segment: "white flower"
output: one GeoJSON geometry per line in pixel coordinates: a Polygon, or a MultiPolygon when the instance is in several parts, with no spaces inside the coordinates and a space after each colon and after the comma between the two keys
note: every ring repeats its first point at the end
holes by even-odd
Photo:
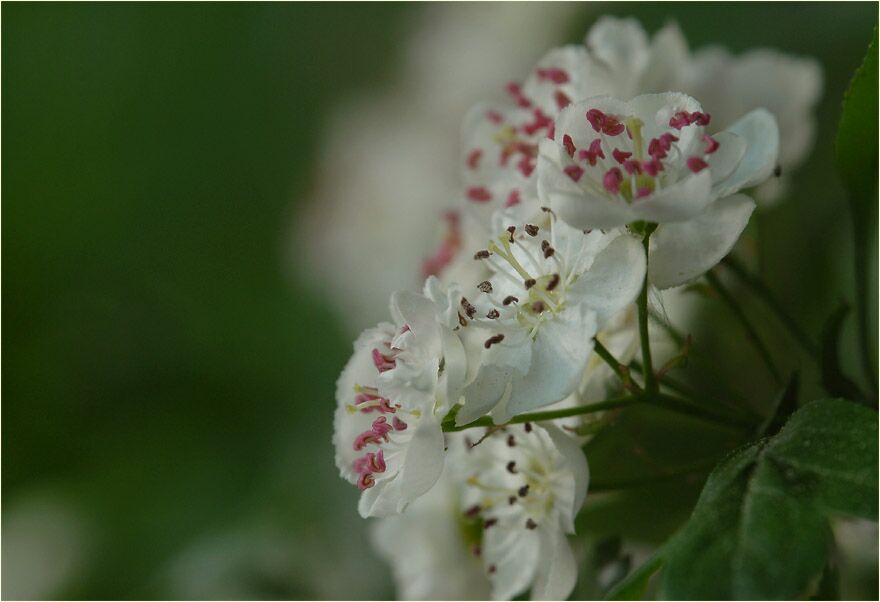
{"type": "Polygon", "coordinates": [[[538,170],[540,198],[570,224],[585,228],[609,228],[641,221],[661,224],[653,238],[648,274],[653,284],[663,289],[686,282],[715,265],[731,249],[747,222],[755,203],[745,195],[734,193],[764,181],[773,171],[778,153],[778,132],[774,118],[766,110],[754,110],[725,131],[713,136],[704,133],[710,119],[696,100],[680,93],[642,95],[626,102],[609,97],[597,97],[567,107],[556,121],[556,139],[541,142],[538,170]]]}
{"type": "Polygon", "coordinates": [[[482,442],[472,447],[465,441],[465,460],[456,464],[468,486],[463,494],[461,508],[465,516],[478,521],[482,528],[481,558],[492,585],[492,598],[500,600],[510,599],[531,587],[532,599],[564,600],[571,592],[577,579],[577,565],[565,534],[574,532],[574,518],[586,497],[589,475],[586,460],[578,445],[554,425],[509,425],[488,435],[482,442]]]}
{"type": "Polygon", "coordinates": [[[438,321],[438,307],[423,295],[401,292],[392,296],[391,310],[397,326],[385,323],[364,332],[355,343],[355,351],[337,382],[337,407],[334,419],[334,444],[336,448],[336,463],[342,477],[357,485],[363,491],[358,509],[362,516],[383,516],[400,512],[412,501],[429,490],[439,477],[443,466],[444,440],[440,422],[447,411],[458,398],[466,371],[464,351],[456,335],[438,321]]]}
{"type": "Polygon", "coordinates": [[[638,241],[620,232],[582,231],[574,229],[545,211],[539,224],[515,224],[504,212],[495,215],[494,224],[499,235],[474,257],[486,263],[492,275],[474,289],[472,297],[462,296],[458,310],[462,333],[472,357],[475,342],[482,346],[479,372],[465,390],[465,402],[456,419],[459,424],[468,423],[491,410],[496,423],[506,422],[511,416],[564,399],[578,387],[592,349],[592,340],[601,324],[635,299],[644,279],[645,259],[638,241]]]}
{"type": "MultiPolygon", "coordinates": [[[[453,477],[454,473],[448,463],[436,485],[426,494],[415,501],[400,515],[380,519],[373,525],[371,541],[379,553],[389,564],[395,581],[398,598],[408,600],[480,600],[489,598],[489,581],[483,570],[482,563],[475,553],[480,543],[480,532],[469,519],[463,517],[460,508],[460,498],[464,484],[453,477]]],[[[451,463],[464,444],[454,439],[464,437],[459,434],[447,434],[451,463]]]]}

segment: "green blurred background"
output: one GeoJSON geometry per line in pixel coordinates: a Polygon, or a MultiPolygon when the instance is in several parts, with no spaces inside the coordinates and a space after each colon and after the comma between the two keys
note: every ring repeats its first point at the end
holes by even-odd
{"type": "MultiPolygon", "coordinates": [[[[308,194],[327,116],[337,102],[357,91],[387,85],[418,5],[357,4],[70,4],[4,3],[2,13],[3,352],[2,385],[3,597],[160,598],[356,598],[392,596],[390,578],[368,548],[365,522],[356,517],[356,490],[337,479],[330,443],[334,382],[351,346],[323,293],[291,276],[285,249],[299,201],[308,194]]],[[[794,180],[790,198],[756,219],[750,235],[759,243],[761,272],[799,321],[815,334],[839,299],[852,296],[849,226],[842,189],[833,170],[832,142],[843,91],[864,53],[877,17],[877,4],[659,4],[583,5],[583,13],[559,39],[576,42],[601,12],[634,16],[651,32],[674,17],[694,49],[715,42],[737,51],[763,45],[818,58],[826,73],[816,150],[794,180]]],[[[720,364],[721,378],[702,378],[697,360],[691,372],[712,393],[768,387],[727,314],[696,334],[709,363],[720,364]]],[[[789,365],[803,364],[805,390],[818,393],[816,369],[796,356],[789,365]]],[[[787,339],[768,332],[774,350],[789,351],[787,339]]],[[[846,357],[855,358],[852,323],[845,338],[846,357]]]]}

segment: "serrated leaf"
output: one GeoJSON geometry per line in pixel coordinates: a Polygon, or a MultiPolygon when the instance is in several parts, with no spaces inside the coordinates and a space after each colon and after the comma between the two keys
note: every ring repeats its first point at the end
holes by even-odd
{"type": "Polygon", "coordinates": [[[877,413],[849,401],[833,399],[812,402],[795,413],[777,436],[755,442],[731,454],[711,473],[689,522],[669,545],[660,585],[661,597],[676,599],[787,599],[802,596],[822,571],[827,560],[831,538],[829,516],[841,514],[877,519],[877,413]]]}

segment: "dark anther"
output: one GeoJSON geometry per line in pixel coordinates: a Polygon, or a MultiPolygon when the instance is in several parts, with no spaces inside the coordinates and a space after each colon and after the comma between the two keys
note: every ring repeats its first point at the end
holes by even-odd
{"type": "Polygon", "coordinates": [[[497,569],[496,565],[493,564],[488,567],[488,573],[490,574],[494,574],[497,570],[497,569]]]}
{"type": "Polygon", "coordinates": [[[532,530],[536,529],[538,525],[537,524],[532,518],[528,518],[526,522],[526,528],[530,530],[532,530]]]}
{"type": "Polygon", "coordinates": [[[512,474],[516,474],[517,472],[516,467],[516,463],[515,461],[511,461],[507,463],[506,468],[507,471],[512,474]]]}
{"type": "Polygon", "coordinates": [[[510,305],[511,303],[515,303],[519,301],[519,299],[514,296],[510,295],[512,296],[507,296],[502,302],[503,305],[506,306],[510,305]]]}
{"type": "Polygon", "coordinates": [[[524,422],[524,428],[527,434],[531,432],[533,427],[532,426],[530,422],[526,422],[525,424],[524,422]]]}
{"type": "Polygon", "coordinates": [[[514,234],[516,229],[515,226],[510,226],[506,229],[509,234],[509,242],[513,243],[514,241],[514,234]]]}
{"type": "Polygon", "coordinates": [[[467,322],[464,316],[461,315],[461,313],[458,313],[458,319],[459,323],[462,327],[466,327],[467,326],[467,322]]]}
{"type": "Polygon", "coordinates": [[[497,524],[498,520],[497,518],[492,518],[485,520],[483,526],[484,529],[488,529],[497,524]]]}
{"type": "Polygon", "coordinates": [[[774,169],[773,173],[776,178],[780,177],[782,173],[782,170],[781,165],[777,165],[774,169]]]}
{"type": "Polygon", "coordinates": [[[487,293],[491,293],[493,289],[491,282],[487,281],[484,281],[477,285],[477,288],[482,292],[487,293]]]}
{"type": "Polygon", "coordinates": [[[546,309],[545,304],[541,301],[535,301],[531,306],[532,311],[536,314],[540,314],[541,313],[546,309]]]}
{"type": "Polygon", "coordinates": [[[488,350],[491,346],[504,340],[504,334],[498,334],[489,338],[485,341],[484,346],[488,350]]]}
{"type": "Polygon", "coordinates": [[[461,305],[465,311],[467,317],[472,319],[475,315],[477,310],[466,298],[462,297],[461,301],[461,305]]]}
{"type": "Polygon", "coordinates": [[[508,499],[509,506],[510,505],[512,505],[516,503],[517,499],[517,497],[515,496],[510,496],[508,499]]]}
{"type": "Polygon", "coordinates": [[[544,256],[545,258],[549,258],[555,254],[555,250],[552,246],[548,246],[544,251],[544,256]]]}
{"type": "Polygon", "coordinates": [[[480,513],[481,509],[480,505],[474,505],[466,510],[463,515],[468,518],[474,518],[480,513]]]}
{"type": "Polygon", "coordinates": [[[497,319],[500,315],[499,311],[496,309],[492,309],[487,313],[486,317],[490,319],[497,319]]]}
{"type": "Polygon", "coordinates": [[[487,250],[481,250],[477,252],[476,252],[474,256],[474,260],[479,260],[488,258],[490,256],[490,252],[487,250]]]}
{"type": "Polygon", "coordinates": [[[529,485],[527,484],[519,488],[518,492],[519,497],[525,497],[528,493],[529,489],[529,485]]]}
{"type": "Polygon", "coordinates": [[[554,273],[551,278],[546,287],[545,287],[547,291],[551,291],[555,289],[558,285],[560,281],[560,276],[558,273],[554,273]]]}
{"type": "Polygon", "coordinates": [[[536,284],[536,280],[531,278],[524,281],[524,285],[527,290],[534,286],[536,284]]]}
{"type": "Polygon", "coordinates": [[[512,447],[516,446],[516,442],[515,437],[511,434],[512,435],[508,435],[507,442],[508,447],[512,447]]]}
{"type": "Polygon", "coordinates": [[[538,234],[539,228],[538,226],[530,224],[525,225],[525,230],[529,235],[534,237],[538,234]]]}
{"type": "Polygon", "coordinates": [[[541,247],[542,251],[546,251],[546,249],[550,247],[550,244],[548,240],[544,239],[543,241],[542,239],[541,247]]]}

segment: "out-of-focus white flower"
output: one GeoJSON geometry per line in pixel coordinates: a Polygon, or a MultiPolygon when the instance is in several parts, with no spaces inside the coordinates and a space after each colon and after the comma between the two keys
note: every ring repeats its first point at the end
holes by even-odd
{"type": "Polygon", "coordinates": [[[536,425],[510,425],[490,433],[477,446],[465,439],[465,459],[455,464],[467,485],[461,500],[461,509],[466,517],[478,521],[483,531],[479,550],[483,565],[492,585],[492,598],[500,600],[510,599],[531,587],[532,599],[565,599],[573,589],[577,575],[577,565],[565,534],[574,532],[574,518],[586,497],[589,475],[586,459],[576,442],[552,424],[536,425]]]}
{"type": "Polygon", "coordinates": [[[385,323],[364,332],[354,345],[355,351],[337,382],[337,407],[335,415],[333,440],[336,450],[336,463],[342,477],[357,485],[363,491],[358,509],[362,516],[383,516],[400,512],[412,501],[429,490],[439,477],[443,467],[444,443],[440,421],[458,397],[466,374],[464,349],[455,334],[438,320],[438,307],[431,299],[414,293],[400,292],[392,296],[391,310],[397,326],[385,323]]]}
{"type": "MultiPolygon", "coordinates": [[[[489,598],[489,582],[478,556],[473,554],[480,542],[480,533],[462,514],[460,508],[462,491],[465,484],[454,479],[452,468],[447,465],[439,481],[429,492],[415,501],[400,515],[380,519],[373,525],[372,538],[373,545],[391,567],[399,599],[414,600],[480,600],[489,598]]],[[[447,439],[451,459],[461,454],[463,435],[449,433],[447,439]]]]}
{"type": "Polygon", "coordinates": [[[641,221],[661,224],[652,240],[649,279],[661,289],[679,285],[702,274],[727,254],[743,230],[754,207],[752,199],[736,192],[764,181],[774,170],[778,153],[778,132],[774,118],[766,111],[757,108],[723,132],[709,137],[704,128],[711,120],[694,98],[675,93],[641,95],[627,102],[602,96],[567,106],[556,121],[556,140],[542,140],[538,163],[539,194],[543,202],[550,205],[561,218],[580,228],[614,227],[641,221]]]}
{"type": "Polygon", "coordinates": [[[456,419],[459,424],[467,423],[491,410],[496,423],[506,422],[511,416],[564,399],[573,392],[581,381],[592,347],[592,339],[601,325],[635,299],[644,279],[645,261],[640,244],[633,238],[619,232],[604,233],[597,230],[586,233],[571,227],[547,212],[538,224],[516,224],[503,212],[496,215],[493,221],[498,236],[474,257],[487,263],[492,276],[475,287],[473,301],[461,298],[461,318],[464,331],[477,331],[483,343],[479,372],[465,390],[465,402],[456,419]]]}

